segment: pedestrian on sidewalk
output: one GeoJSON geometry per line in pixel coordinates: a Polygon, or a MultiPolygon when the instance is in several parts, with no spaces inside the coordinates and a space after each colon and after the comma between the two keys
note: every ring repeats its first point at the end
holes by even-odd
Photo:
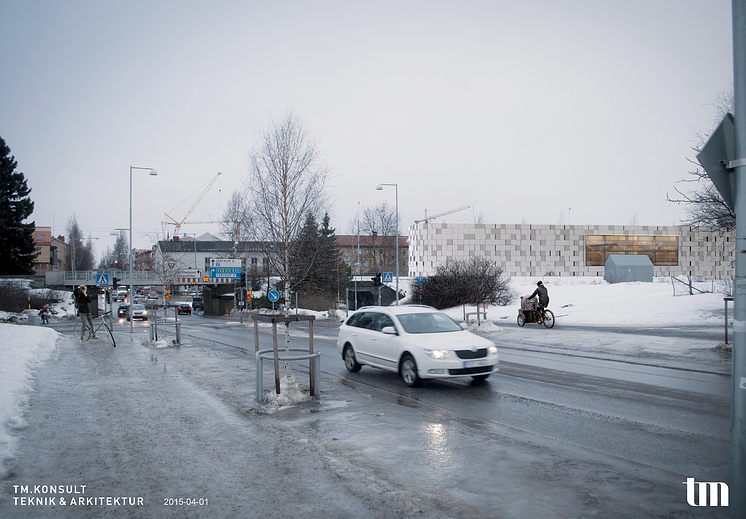
{"type": "Polygon", "coordinates": [[[75,301],[81,321],[82,326],[81,333],[80,343],[83,344],[86,331],[87,327],[89,330],[90,337],[96,339],[100,338],[95,333],[92,318],[89,311],[89,303],[91,302],[91,298],[87,293],[87,286],[80,284],[74,292],[75,301]]]}
{"type": "Polygon", "coordinates": [[[42,324],[48,324],[49,322],[48,320],[50,311],[49,310],[49,304],[45,304],[40,311],[39,314],[40,315],[42,324]]]}

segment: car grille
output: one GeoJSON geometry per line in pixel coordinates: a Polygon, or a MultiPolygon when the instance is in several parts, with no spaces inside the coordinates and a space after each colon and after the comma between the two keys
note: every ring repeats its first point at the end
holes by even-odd
{"type": "Polygon", "coordinates": [[[483,367],[478,367],[455,369],[449,369],[449,375],[472,375],[477,374],[488,373],[492,372],[494,366],[481,366],[483,367]]]}
{"type": "Polygon", "coordinates": [[[487,348],[481,348],[476,351],[466,350],[456,350],[457,356],[461,359],[475,359],[487,357],[487,348]]]}

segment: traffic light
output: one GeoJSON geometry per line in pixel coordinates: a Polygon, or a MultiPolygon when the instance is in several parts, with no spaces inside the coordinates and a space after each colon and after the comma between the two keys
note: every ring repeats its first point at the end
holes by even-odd
{"type": "Polygon", "coordinates": [[[382,286],[381,275],[381,273],[378,273],[373,277],[371,279],[373,282],[373,286],[379,287],[377,286],[382,286]]]}
{"type": "Polygon", "coordinates": [[[118,288],[119,284],[119,278],[113,277],[112,281],[113,283],[113,289],[115,290],[118,288]]]}

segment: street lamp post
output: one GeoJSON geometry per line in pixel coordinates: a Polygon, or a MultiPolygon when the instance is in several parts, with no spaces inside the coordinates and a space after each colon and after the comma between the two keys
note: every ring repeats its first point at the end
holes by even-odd
{"type": "Polygon", "coordinates": [[[395,260],[396,264],[396,305],[399,306],[399,249],[398,245],[399,237],[398,214],[398,184],[394,183],[384,183],[378,185],[376,189],[379,190],[383,190],[383,186],[395,186],[395,207],[396,237],[395,235],[396,243],[396,256],[395,260]]]}
{"type": "Polygon", "coordinates": [[[133,248],[132,231],[132,181],[133,177],[132,173],[134,169],[141,170],[147,170],[151,176],[157,175],[156,169],[151,168],[130,166],[129,199],[129,238],[130,236],[129,253],[128,257],[129,259],[129,297],[130,333],[133,333],[133,324],[134,320],[131,316],[132,306],[134,302],[133,291],[133,256],[132,252],[133,248]]]}

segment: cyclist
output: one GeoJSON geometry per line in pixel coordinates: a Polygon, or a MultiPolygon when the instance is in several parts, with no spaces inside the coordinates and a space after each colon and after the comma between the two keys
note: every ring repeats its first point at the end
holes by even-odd
{"type": "Polygon", "coordinates": [[[548,292],[542,281],[538,281],[536,290],[527,298],[530,299],[537,296],[539,300],[538,309],[540,317],[539,323],[543,322],[543,316],[545,308],[549,306],[549,299],[548,292]]]}
{"type": "Polygon", "coordinates": [[[83,344],[83,338],[85,335],[87,326],[89,330],[90,337],[94,339],[99,339],[100,337],[95,334],[92,318],[89,312],[89,308],[88,306],[91,301],[91,297],[87,293],[87,287],[84,285],[80,285],[74,291],[74,296],[76,305],[81,321],[82,326],[80,338],[80,343],[83,344]]]}

